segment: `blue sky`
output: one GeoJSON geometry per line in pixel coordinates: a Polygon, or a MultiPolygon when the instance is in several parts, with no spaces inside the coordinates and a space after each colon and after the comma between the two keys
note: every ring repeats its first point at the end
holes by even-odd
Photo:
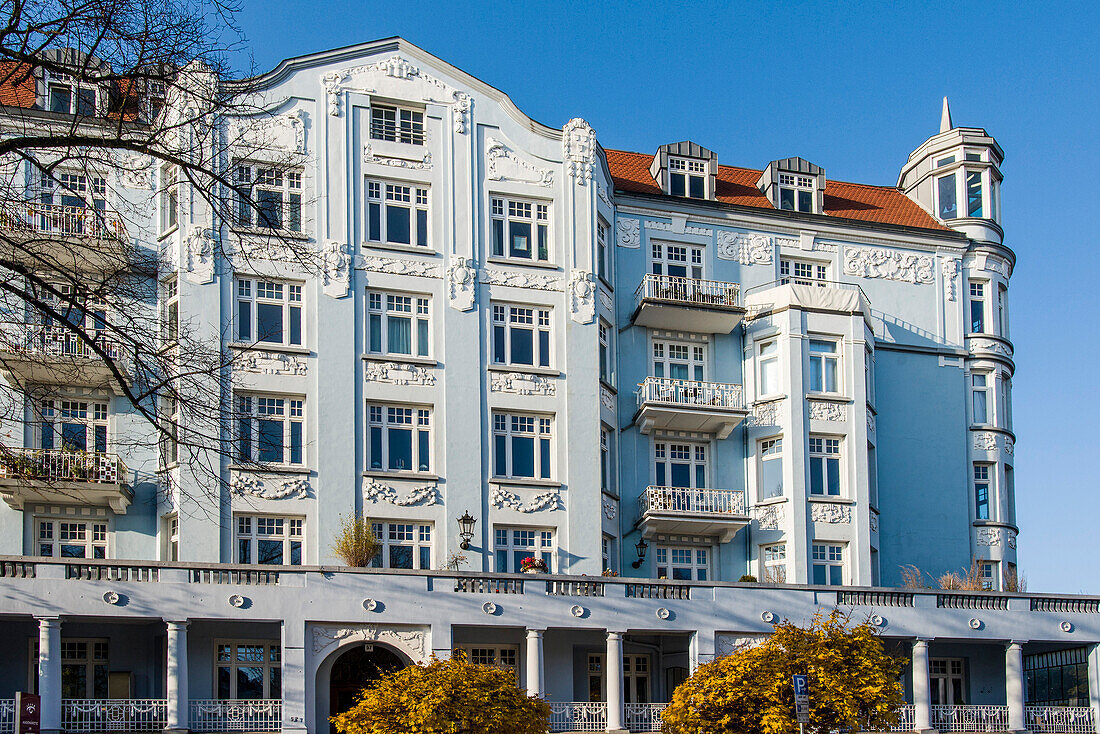
{"type": "Polygon", "coordinates": [[[823,166],[834,179],[892,185],[909,152],[937,130],[942,95],[950,96],[955,124],[987,128],[1005,150],[1003,202],[1006,242],[1019,256],[1010,294],[1012,338],[1016,348],[1016,373],[1013,383],[1020,566],[1032,591],[1100,593],[1100,565],[1091,556],[1100,518],[1096,464],[1100,389],[1081,376],[1088,365],[1099,365],[1096,253],[1100,220],[1094,187],[1100,179],[1100,78],[1099,3],[908,2],[732,4],[701,2],[636,6],[625,3],[462,3],[245,0],[241,22],[258,70],[268,70],[283,58],[398,34],[505,92],[532,118],[557,128],[576,115],[589,120],[604,146],[649,152],[667,141],[692,139],[718,152],[722,163],[759,168],[775,158],[799,155],[823,166]]]}

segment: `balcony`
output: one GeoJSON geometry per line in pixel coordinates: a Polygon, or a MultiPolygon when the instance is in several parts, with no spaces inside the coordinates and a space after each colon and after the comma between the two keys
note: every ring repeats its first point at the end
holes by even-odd
{"type": "Polygon", "coordinates": [[[712,433],[720,439],[725,439],[747,415],[742,399],[742,386],[737,384],[702,382],[667,378],[647,377],[639,386],[637,393],[638,410],[634,419],[642,434],[648,434],[657,429],[690,431],[712,433]]]}
{"type": "Polygon", "coordinates": [[[664,275],[646,274],[635,293],[636,307],[633,317],[633,324],[650,328],[673,330],[687,330],[704,333],[727,334],[733,331],[740,322],[745,310],[739,304],[740,289],[739,284],[664,275]]]}
{"type": "Polygon", "coordinates": [[[871,304],[861,287],[855,284],[806,278],[794,278],[786,277],[776,281],[755,286],[745,292],[745,308],[754,318],[790,308],[839,313],[854,315],[860,314],[870,326],[871,304]]]}
{"type": "Polygon", "coordinates": [[[62,703],[61,725],[64,732],[76,733],[95,732],[160,732],[165,728],[167,721],[167,699],[64,699],[62,703]]]}
{"type": "Polygon", "coordinates": [[[191,732],[277,732],[282,730],[282,699],[253,699],[227,700],[190,700],[189,722],[191,732]]]}
{"type": "MultiPolygon", "coordinates": [[[[0,350],[3,354],[0,364],[0,374],[11,384],[74,385],[92,388],[109,388],[118,395],[121,391],[111,371],[94,348],[64,326],[21,323],[4,324],[0,333],[0,350]]],[[[120,351],[116,343],[101,335],[95,335],[95,346],[113,360],[118,359],[120,351]]]]}
{"type": "Polygon", "coordinates": [[[745,493],[741,490],[717,489],[699,489],[653,486],[648,486],[639,498],[639,516],[638,525],[644,537],[652,538],[659,534],[680,534],[718,536],[722,543],[728,542],[750,521],[746,504],[745,493]]]}
{"type": "Polygon", "coordinates": [[[29,202],[21,206],[7,206],[0,213],[0,229],[16,233],[55,235],[65,238],[124,239],[127,234],[123,221],[116,212],[88,207],[29,202]]]}
{"type": "Polygon", "coordinates": [[[22,510],[27,502],[74,503],[109,506],[116,514],[124,514],[133,499],[133,493],[128,485],[129,471],[125,463],[114,454],[80,452],[76,451],[5,448],[0,450],[0,497],[13,509],[22,510]]]}
{"type": "Polygon", "coordinates": [[[932,728],[942,733],[951,732],[1005,732],[1009,730],[1009,707],[1004,705],[932,705],[932,728]]]}

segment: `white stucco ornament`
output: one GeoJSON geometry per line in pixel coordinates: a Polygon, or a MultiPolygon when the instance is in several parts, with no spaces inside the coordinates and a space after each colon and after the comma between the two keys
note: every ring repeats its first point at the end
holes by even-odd
{"type": "Polygon", "coordinates": [[[323,272],[323,290],[326,295],[336,298],[341,298],[348,294],[352,264],[352,258],[347,244],[329,239],[322,250],[323,272]]]}
{"type": "Polygon", "coordinates": [[[983,625],[982,621],[977,618],[971,618],[968,623],[970,628],[976,630],[980,629],[983,625]]]}
{"type": "Polygon", "coordinates": [[[367,624],[355,625],[314,625],[311,630],[312,648],[315,655],[333,646],[348,642],[376,642],[385,644],[395,648],[404,654],[415,663],[424,662],[427,658],[427,636],[425,631],[420,629],[410,629],[382,628],[367,624]]]}
{"type": "Polygon", "coordinates": [[[771,237],[763,234],[748,234],[723,230],[717,232],[717,244],[716,253],[720,259],[737,261],[741,265],[757,265],[770,264],[773,260],[773,241],[771,237]]]}
{"type": "Polygon", "coordinates": [[[869,618],[873,626],[882,627],[886,626],[886,621],[881,615],[875,614],[869,618]]]}
{"type": "Polygon", "coordinates": [[[233,361],[233,367],[235,371],[272,375],[295,375],[299,376],[308,374],[308,365],[307,361],[296,355],[280,352],[273,352],[253,350],[248,350],[240,353],[233,361]]]}
{"type": "Polygon", "coordinates": [[[214,238],[211,230],[198,227],[192,227],[184,240],[184,259],[183,268],[186,273],[187,280],[196,284],[206,284],[212,282],[214,277],[214,238]]]}
{"type": "Polygon", "coordinates": [[[947,258],[942,261],[941,268],[946,294],[949,301],[956,301],[957,295],[956,280],[958,276],[960,268],[959,261],[954,258],[947,258]]]}
{"type": "Polygon", "coordinates": [[[640,220],[636,218],[619,218],[616,225],[617,235],[617,243],[619,247],[635,249],[640,248],[640,220]]]}
{"type": "Polygon", "coordinates": [[[934,282],[934,265],[932,257],[907,253],[886,249],[863,247],[846,247],[844,253],[844,272],[849,275],[854,275],[869,278],[880,278],[918,284],[929,284],[934,282]]]}
{"type": "Polygon", "coordinates": [[[586,611],[584,607],[580,605],[573,605],[570,609],[570,613],[573,617],[579,618],[583,617],[586,611]]]}
{"type": "Polygon", "coordinates": [[[553,171],[538,166],[524,159],[514,150],[498,138],[490,137],[486,139],[487,178],[494,181],[523,183],[547,187],[553,186],[554,181],[553,171]]]}
{"type": "Polygon", "coordinates": [[[659,607],[656,611],[656,616],[662,620],[666,620],[670,618],[671,614],[670,610],[663,607],[659,607]]]}
{"type": "Polygon", "coordinates": [[[560,508],[561,502],[560,493],[556,490],[550,490],[538,494],[524,502],[520,496],[498,486],[493,489],[491,497],[494,506],[500,508],[507,507],[523,513],[531,513],[546,510],[556,510],[560,508]]]}
{"type": "Polygon", "coordinates": [[[1060,623],[1059,627],[1063,633],[1072,633],[1074,630],[1074,625],[1067,620],[1065,620],[1060,623]]]}
{"type": "Polygon", "coordinates": [[[104,602],[110,605],[115,605],[119,604],[121,596],[116,592],[112,590],[107,590],[102,596],[104,602]]]}
{"type": "Polygon", "coordinates": [[[570,307],[571,319],[580,324],[588,324],[593,321],[595,314],[595,287],[594,279],[591,273],[583,270],[573,270],[569,285],[570,307]]]}
{"type": "Polygon", "coordinates": [[[498,607],[495,603],[491,602],[486,602],[482,605],[482,609],[485,614],[491,615],[495,615],[498,609],[498,607]]]}
{"type": "Polygon", "coordinates": [[[234,594],[229,597],[228,601],[229,605],[235,608],[240,608],[244,607],[246,600],[242,595],[234,594]]]}
{"type": "Polygon", "coordinates": [[[593,130],[587,122],[580,118],[573,118],[563,127],[563,157],[568,175],[582,186],[592,179],[594,164],[595,135],[593,130]]]}
{"type": "Polygon", "coordinates": [[[490,392],[510,393],[521,395],[537,395],[554,396],[556,391],[555,379],[548,376],[517,372],[492,372],[490,376],[490,392]]]}
{"type": "Polygon", "coordinates": [[[775,622],[777,616],[773,612],[769,611],[765,611],[761,613],[761,617],[762,621],[770,624],[775,622]]]}
{"type": "Polygon", "coordinates": [[[378,602],[374,599],[368,598],[363,600],[362,604],[363,608],[367,611],[375,611],[378,607],[378,602]]]}
{"type": "Polygon", "coordinates": [[[450,307],[462,311],[469,311],[474,307],[477,279],[477,269],[469,258],[458,256],[453,259],[446,273],[447,289],[450,307]]]}
{"type": "Polygon", "coordinates": [[[435,484],[410,489],[403,496],[393,487],[372,480],[364,486],[364,499],[376,502],[384,501],[397,506],[434,505],[438,500],[438,490],[435,484]]]}

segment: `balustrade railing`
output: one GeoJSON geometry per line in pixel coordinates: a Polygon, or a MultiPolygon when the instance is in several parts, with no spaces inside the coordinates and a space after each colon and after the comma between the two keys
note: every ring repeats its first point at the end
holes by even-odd
{"type": "Polygon", "coordinates": [[[739,410],[743,409],[742,386],[738,384],[703,382],[669,378],[647,377],[639,386],[637,394],[637,403],[640,408],[647,403],[657,403],[682,406],[705,406],[717,408],[739,410]]]}
{"type": "Polygon", "coordinates": [[[550,732],[569,732],[574,731],[597,732],[605,731],[607,726],[607,705],[603,702],[550,702],[551,711],[550,722],[550,732]]]}
{"type": "MultiPolygon", "coordinates": [[[[99,358],[100,354],[85,340],[64,326],[27,323],[9,323],[4,325],[4,332],[0,339],[0,348],[10,352],[55,357],[62,356],[66,357],[99,358]]],[[[88,335],[93,338],[95,346],[112,359],[117,359],[119,352],[117,343],[107,338],[104,334],[92,332],[88,335]]]]}
{"type": "Polygon", "coordinates": [[[667,707],[668,703],[624,703],[624,725],[631,733],[661,732],[661,712],[667,707]]]}
{"type": "Polygon", "coordinates": [[[553,580],[548,580],[546,584],[546,595],[600,597],[604,596],[604,583],[595,581],[553,580]]]}
{"type": "Polygon", "coordinates": [[[61,722],[62,730],[75,733],[86,732],[151,732],[164,730],[167,722],[167,699],[67,699],[62,701],[61,722]]]}
{"type": "Polygon", "coordinates": [[[661,584],[639,583],[627,583],[625,596],[629,598],[662,599],[676,599],[689,600],[691,587],[681,584],[667,583],[661,584]]]}
{"type": "Polygon", "coordinates": [[[123,461],[115,454],[82,452],[51,449],[3,448],[0,452],[0,478],[14,478],[97,483],[124,483],[128,476],[128,469],[123,461]]]}
{"type": "Polygon", "coordinates": [[[647,512],[677,513],[686,515],[707,513],[737,516],[743,516],[747,514],[745,495],[742,490],[717,489],[699,489],[657,486],[649,486],[639,497],[639,513],[642,517],[647,512]]]}
{"type": "Polygon", "coordinates": [[[897,711],[898,715],[898,721],[891,729],[891,731],[900,732],[909,732],[914,731],[915,705],[907,704],[899,707],[897,711]]]}
{"type": "Polygon", "coordinates": [[[86,236],[100,238],[125,238],[125,225],[117,212],[89,207],[28,202],[20,206],[7,206],[0,213],[0,228],[10,231],[20,231],[71,236],[86,236]]]}
{"type": "Polygon", "coordinates": [[[1039,734],[1095,734],[1097,730],[1094,710],[1090,707],[1027,706],[1025,710],[1026,728],[1030,731],[1039,734]]]}
{"type": "Polygon", "coordinates": [[[723,308],[736,308],[739,304],[739,285],[734,283],[697,279],[677,276],[650,274],[646,274],[636,290],[635,296],[638,303],[648,299],[672,302],[695,306],[711,306],[723,308]]]}
{"type": "Polygon", "coordinates": [[[940,732],[1002,732],[1008,730],[1008,707],[1001,705],[933,705],[932,710],[932,728],[940,732]]]}
{"type": "Polygon", "coordinates": [[[0,699],[0,734],[7,734],[14,732],[15,718],[15,703],[14,699],[0,699]]]}
{"type": "Polygon", "coordinates": [[[236,700],[227,699],[223,700],[190,700],[190,729],[194,732],[219,732],[242,731],[247,732],[280,731],[282,727],[282,699],[264,699],[236,700]]]}

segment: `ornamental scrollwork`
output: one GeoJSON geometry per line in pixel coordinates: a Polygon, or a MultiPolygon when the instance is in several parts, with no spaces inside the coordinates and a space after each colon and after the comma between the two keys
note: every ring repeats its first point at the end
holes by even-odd
{"type": "Polygon", "coordinates": [[[822,522],[830,524],[850,524],[852,515],[851,507],[847,505],[828,503],[813,503],[811,506],[811,520],[815,522],[822,522]]]}
{"type": "Polygon", "coordinates": [[[617,243],[619,247],[634,249],[640,248],[640,220],[635,218],[619,218],[616,225],[617,235],[617,243]]]}
{"type": "Polygon", "coordinates": [[[876,248],[846,247],[844,254],[844,270],[846,274],[869,278],[879,278],[917,284],[929,284],[934,282],[934,263],[932,257],[876,248]]]}
{"type": "Polygon", "coordinates": [[[560,509],[561,505],[560,491],[550,490],[537,494],[529,500],[525,502],[515,493],[506,490],[499,486],[494,488],[491,497],[494,506],[500,508],[510,508],[523,513],[531,513],[546,510],[555,510],[560,509]]]}
{"type": "Polygon", "coordinates": [[[364,495],[365,499],[377,502],[384,501],[397,506],[433,505],[438,503],[438,489],[436,485],[427,485],[411,489],[405,495],[399,495],[396,489],[390,486],[382,484],[376,481],[370,481],[364,488],[364,495]]]}

